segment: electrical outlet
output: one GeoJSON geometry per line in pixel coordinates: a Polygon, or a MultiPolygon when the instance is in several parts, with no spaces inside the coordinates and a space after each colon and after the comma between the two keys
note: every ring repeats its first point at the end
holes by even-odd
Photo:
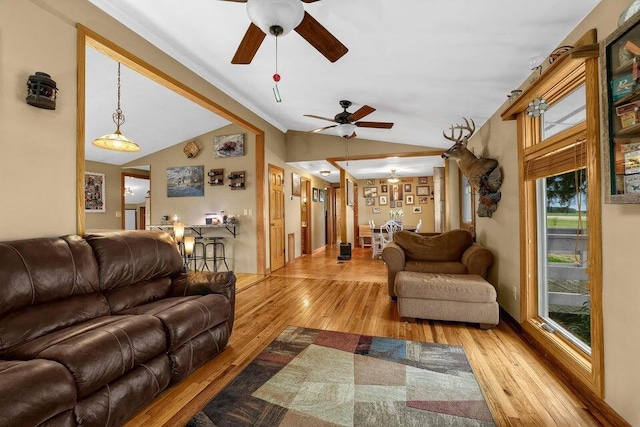
{"type": "Polygon", "coordinates": [[[244,209],[243,212],[244,216],[247,216],[248,214],[248,213],[247,209],[244,209]]]}
{"type": "Polygon", "coordinates": [[[122,217],[121,216],[121,211],[116,211],[115,213],[115,217],[118,218],[122,217]]]}
{"type": "Polygon", "coordinates": [[[253,213],[251,208],[250,210],[249,208],[248,213],[249,211],[249,216],[252,216],[253,213]]]}
{"type": "Polygon", "coordinates": [[[512,288],[512,295],[514,300],[517,300],[517,289],[516,285],[513,285],[512,288]]]}

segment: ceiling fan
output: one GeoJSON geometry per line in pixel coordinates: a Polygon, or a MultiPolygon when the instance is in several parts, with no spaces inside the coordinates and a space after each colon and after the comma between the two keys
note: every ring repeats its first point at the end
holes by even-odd
{"type": "Polygon", "coordinates": [[[330,61],[334,62],[347,53],[348,49],[325,28],[308,13],[304,9],[302,3],[312,3],[319,0],[220,0],[225,1],[247,3],[247,10],[251,23],[242,40],[232,60],[232,64],[250,64],[267,33],[277,37],[288,33],[293,29],[330,61]]]}
{"type": "Polygon", "coordinates": [[[367,105],[363,106],[353,113],[346,111],[353,103],[347,100],[341,100],[340,105],[344,111],[336,115],[333,119],[315,115],[305,114],[304,116],[335,122],[336,124],[316,129],[307,133],[315,133],[335,127],[339,136],[346,138],[351,138],[356,136],[355,131],[356,127],[376,128],[389,129],[393,127],[394,123],[384,122],[358,121],[376,110],[376,109],[367,105]]]}

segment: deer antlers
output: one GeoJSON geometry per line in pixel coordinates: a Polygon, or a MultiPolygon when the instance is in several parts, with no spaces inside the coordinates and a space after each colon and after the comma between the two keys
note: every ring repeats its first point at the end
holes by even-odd
{"type": "Polygon", "coordinates": [[[456,144],[460,143],[464,140],[468,140],[472,136],[475,131],[475,123],[471,118],[471,124],[469,124],[469,120],[463,117],[464,121],[465,121],[465,125],[458,124],[450,126],[451,136],[447,136],[443,130],[443,135],[445,139],[455,142],[456,144]],[[454,137],[455,129],[459,129],[459,133],[457,137],[454,137]],[[466,130],[469,132],[465,135],[462,133],[466,130]]]}

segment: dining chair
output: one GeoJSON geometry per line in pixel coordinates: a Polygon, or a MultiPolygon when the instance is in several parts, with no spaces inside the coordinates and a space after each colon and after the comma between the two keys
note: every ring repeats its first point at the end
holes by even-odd
{"type": "Polygon", "coordinates": [[[372,256],[372,258],[376,258],[381,256],[383,247],[382,234],[380,230],[376,229],[374,220],[369,220],[369,224],[371,229],[372,256]]]}
{"type": "Polygon", "coordinates": [[[400,230],[402,230],[401,226],[395,220],[390,220],[380,227],[383,246],[388,242],[392,241],[394,233],[400,230]]]}

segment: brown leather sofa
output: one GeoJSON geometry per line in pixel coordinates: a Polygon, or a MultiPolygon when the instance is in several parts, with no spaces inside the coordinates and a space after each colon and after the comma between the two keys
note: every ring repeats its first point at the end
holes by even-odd
{"type": "Polygon", "coordinates": [[[457,229],[433,236],[426,236],[406,231],[395,232],[392,241],[384,246],[381,257],[388,267],[388,293],[394,300],[396,296],[394,287],[396,276],[400,271],[406,271],[422,273],[436,273],[464,275],[469,274],[478,275],[486,279],[488,268],[492,265],[494,258],[492,253],[488,249],[473,241],[473,236],[469,231],[462,229],[457,229]]]}
{"type": "Polygon", "coordinates": [[[235,300],[235,277],[233,272],[184,275],[182,260],[171,237],[165,233],[146,231],[124,231],[55,238],[38,238],[0,243],[0,417],[2,426],[119,426],[169,386],[182,380],[198,367],[219,353],[226,346],[233,327],[235,300]]]}

